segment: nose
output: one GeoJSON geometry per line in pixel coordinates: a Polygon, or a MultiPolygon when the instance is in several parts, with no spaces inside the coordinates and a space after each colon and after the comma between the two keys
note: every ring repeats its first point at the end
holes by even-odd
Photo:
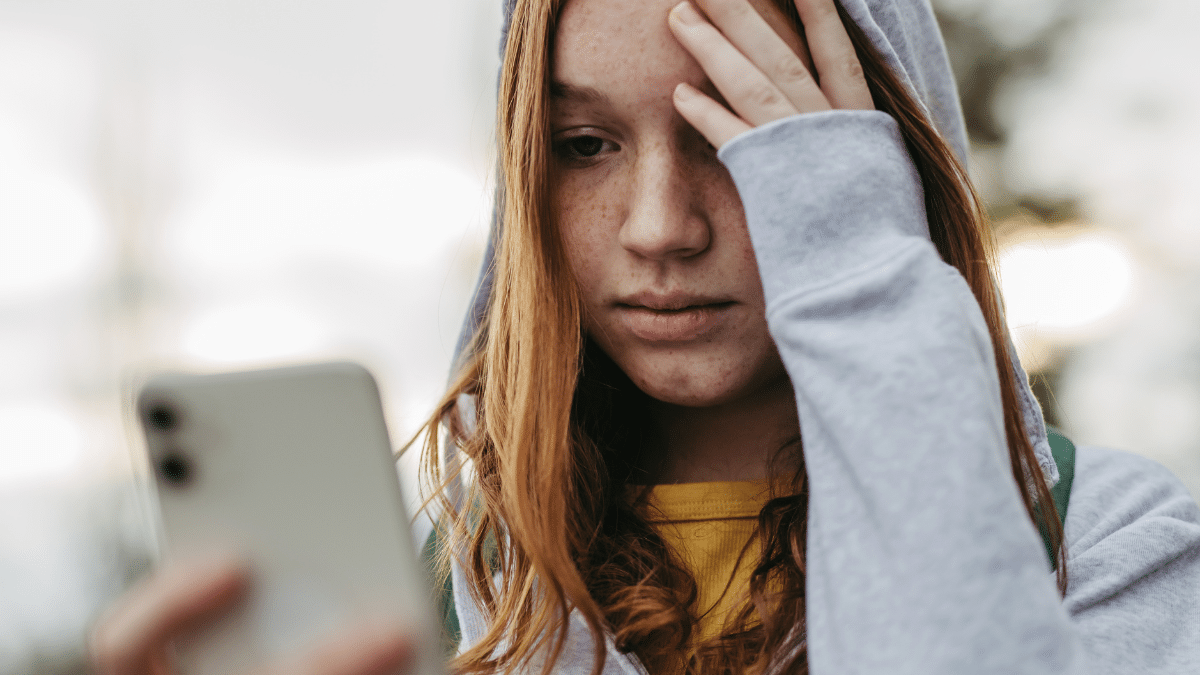
{"type": "Polygon", "coordinates": [[[711,229],[703,209],[702,188],[689,174],[686,158],[676,149],[665,143],[663,147],[640,153],[635,165],[627,216],[620,231],[619,242],[623,248],[641,257],[654,260],[680,259],[694,256],[708,249],[711,242],[711,229]]]}

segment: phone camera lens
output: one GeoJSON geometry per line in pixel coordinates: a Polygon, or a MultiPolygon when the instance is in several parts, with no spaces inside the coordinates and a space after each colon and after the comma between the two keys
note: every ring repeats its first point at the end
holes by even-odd
{"type": "Polygon", "coordinates": [[[169,405],[162,403],[152,405],[147,412],[147,419],[150,425],[155,429],[162,431],[169,431],[175,429],[178,424],[178,416],[174,408],[169,405]]]}
{"type": "Polygon", "coordinates": [[[178,452],[169,452],[158,461],[158,472],[164,482],[177,487],[182,487],[191,481],[193,474],[191,463],[184,455],[178,452]]]}

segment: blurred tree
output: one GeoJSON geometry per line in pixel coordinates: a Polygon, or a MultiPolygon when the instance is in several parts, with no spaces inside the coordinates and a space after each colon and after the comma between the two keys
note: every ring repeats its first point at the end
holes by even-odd
{"type": "MultiPolygon", "coordinates": [[[[1003,169],[1005,149],[1010,135],[1009,122],[999,112],[1005,96],[1023,82],[1044,77],[1054,69],[1056,51],[1071,37],[1086,14],[1095,10],[1096,0],[1086,5],[1078,0],[1037,0],[1036,6],[1026,0],[934,0],[934,6],[957,82],[973,154],[972,162],[990,217],[1002,236],[1009,222],[1033,223],[1050,226],[1075,221],[1079,216],[1079,199],[1074,197],[1052,200],[1014,190],[1003,169]]],[[[1030,376],[1032,386],[1049,423],[1057,426],[1060,417],[1053,392],[1067,354],[1061,352],[1030,376]]]]}
{"type": "MultiPolygon", "coordinates": [[[[1022,81],[1044,77],[1054,66],[1054,55],[1058,47],[1072,36],[1081,20],[1100,0],[1087,4],[1073,0],[1040,0],[1034,13],[1025,0],[1004,0],[989,2],[978,0],[934,0],[935,13],[946,41],[948,53],[956,78],[970,141],[975,152],[1002,155],[1009,136],[1007,122],[998,112],[1004,96],[1022,81]],[[1033,16],[1020,19],[1022,11],[1033,16]]],[[[996,189],[987,195],[987,206],[993,221],[998,223],[1017,214],[1028,215],[1045,224],[1062,223],[1078,216],[1078,205],[1075,199],[1051,201],[1013,191],[1001,172],[996,189]]]]}

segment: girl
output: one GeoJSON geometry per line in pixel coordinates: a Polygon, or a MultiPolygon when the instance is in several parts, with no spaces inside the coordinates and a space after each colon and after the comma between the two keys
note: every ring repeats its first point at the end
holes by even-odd
{"type": "MultiPolygon", "coordinates": [[[[1059,467],[1008,340],[989,267],[987,226],[961,166],[966,141],[942,45],[925,0],[696,0],[519,0],[511,3],[498,117],[504,204],[456,379],[426,434],[426,462],[442,511],[437,542],[450,571],[453,667],[461,672],[1062,673],[1180,673],[1200,670],[1200,510],[1177,481],[1151,462],[1108,450],[1081,448],[1075,456],[1069,503],[1050,494],[1071,476],[1069,461],[1059,467]]],[[[124,602],[97,631],[96,657],[104,673],[158,672],[165,643],[187,623],[234,598],[246,576],[227,564],[201,574],[167,570],[124,602]]],[[[386,632],[336,641],[287,672],[365,673],[397,668],[406,649],[403,635],[386,632]]]]}

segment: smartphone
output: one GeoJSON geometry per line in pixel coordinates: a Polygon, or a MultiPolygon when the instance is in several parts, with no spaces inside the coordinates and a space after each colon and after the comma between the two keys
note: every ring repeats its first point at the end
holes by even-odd
{"type": "Polygon", "coordinates": [[[230,551],[246,557],[252,566],[252,584],[247,599],[232,612],[175,645],[178,666],[183,675],[230,675],[290,657],[331,633],[369,617],[397,620],[417,631],[421,644],[419,673],[439,673],[440,656],[428,573],[421,567],[412,538],[376,383],[365,367],[351,363],[324,363],[275,369],[219,374],[160,374],[149,379],[141,389],[135,406],[154,473],[162,528],[163,560],[190,559],[230,551]]]}

